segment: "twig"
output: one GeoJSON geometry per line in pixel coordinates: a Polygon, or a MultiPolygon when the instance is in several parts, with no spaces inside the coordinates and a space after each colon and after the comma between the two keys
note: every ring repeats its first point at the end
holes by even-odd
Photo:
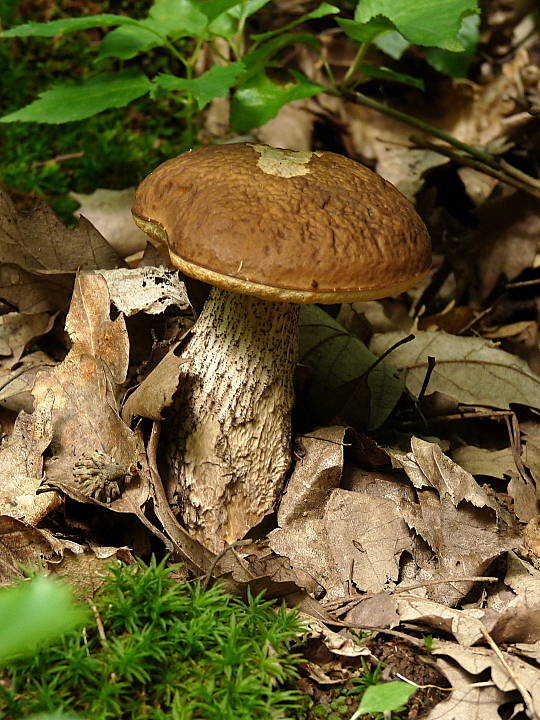
{"type": "Polygon", "coordinates": [[[530,693],[524,686],[521,681],[505,658],[497,645],[481,621],[478,621],[483,637],[497,656],[516,688],[520,693],[526,706],[528,716],[533,720],[539,720],[539,716],[536,712],[534,706],[530,693]]]}
{"type": "MultiPolygon", "coordinates": [[[[458,163],[472,168],[497,179],[520,190],[528,193],[536,197],[540,197],[540,188],[534,187],[528,181],[524,181],[517,177],[517,173],[504,172],[503,163],[501,160],[500,169],[492,166],[484,162],[446,147],[414,136],[412,139],[416,147],[428,149],[451,159],[458,163]]],[[[511,167],[508,163],[504,163],[504,166],[511,167]]]]}
{"type": "Polygon", "coordinates": [[[60,163],[67,160],[76,159],[83,157],[85,153],[83,151],[59,155],[44,161],[36,161],[32,163],[32,168],[45,166],[56,163],[60,163]]]}
{"type": "MultiPolygon", "coordinates": [[[[452,158],[464,164],[469,164],[487,174],[491,174],[498,179],[524,191],[536,197],[540,197],[540,180],[524,173],[502,159],[498,158],[480,147],[468,144],[438,128],[413,116],[378,101],[362,93],[344,88],[333,88],[329,87],[324,90],[328,94],[368,107],[400,121],[425,133],[441,140],[466,154],[453,153],[452,158]],[[473,160],[479,161],[476,166],[472,165],[473,160]]],[[[433,143],[432,150],[444,155],[451,151],[433,143]]]]}
{"type": "Polygon", "coordinates": [[[91,609],[94,616],[98,633],[102,647],[106,649],[109,647],[108,639],[107,639],[103,623],[97,607],[93,601],[88,597],[87,601],[91,609]]]}

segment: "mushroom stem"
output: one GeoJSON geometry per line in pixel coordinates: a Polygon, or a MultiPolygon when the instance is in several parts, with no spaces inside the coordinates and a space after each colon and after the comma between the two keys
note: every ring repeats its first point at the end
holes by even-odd
{"type": "Polygon", "coordinates": [[[293,400],[293,373],[297,355],[299,306],[289,303],[269,302],[214,287],[194,328],[194,334],[183,355],[189,360],[179,393],[175,427],[168,434],[167,459],[170,471],[169,501],[177,506],[187,528],[211,550],[220,551],[224,545],[240,538],[270,511],[282,486],[290,463],[291,431],[291,411],[293,400]]]}

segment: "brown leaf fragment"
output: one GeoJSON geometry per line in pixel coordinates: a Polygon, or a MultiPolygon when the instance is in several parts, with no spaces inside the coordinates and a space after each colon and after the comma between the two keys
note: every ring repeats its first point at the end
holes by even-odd
{"type": "Polygon", "coordinates": [[[56,364],[52,358],[42,351],[37,351],[28,354],[21,358],[20,361],[0,370],[0,405],[10,410],[17,412],[24,410],[28,413],[32,412],[34,399],[31,392],[37,373],[48,368],[53,368],[56,364]]]}
{"type": "Polygon", "coordinates": [[[36,567],[40,566],[44,558],[51,558],[56,554],[56,550],[51,544],[47,533],[34,527],[27,523],[7,515],[0,515],[0,585],[10,584],[16,579],[21,579],[24,575],[20,568],[36,567]]]}
{"type": "Polygon", "coordinates": [[[437,659],[437,667],[446,677],[453,688],[448,698],[435,706],[426,717],[426,720],[500,720],[499,707],[512,699],[512,695],[503,692],[494,686],[482,687],[474,686],[477,677],[441,657],[437,659]]]}
{"type": "Polygon", "coordinates": [[[417,560],[423,569],[423,578],[427,575],[434,579],[452,578],[454,581],[430,586],[425,590],[428,596],[446,604],[453,604],[460,600],[473,586],[472,581],[454,582],[458,577],[481,576],[493,560],[508,550],[518,548],[522,545],[519,536],[509,531],[502,522],[498,523],[491,512],[464,503],[458,510],[448,499],[441,499],[432,491],[424,491],[419,494],[419,503],[415,504],[403,502],[400,509],[403,519],[429,546],[433,552],[432,558],[417,555],[417,560]]]}
{"type": "Polygon", "coordinates": [[[524,539],[527,546],[531,553],[537,557],[540,557],[540,514],[530,520],[523,532],[524,539]]]}
{"type": "Polygon", "coordinates": [[[73,287],[74,273],[45,273],[37,271],[31,272],[15,264],[5,263],[0,266],[0,296],[18,309],[20,313],[34,314],[68,309],[73,287]]]}
{"type": "Polygon", "coordinates": [[[476,676],[488,670],[495,685],[500,691],[506,693],[523,689],[529,696],[526,701],[527,706],[540,717],[540,673],[534,665],[522,659],[503,651],[498,654],[491,648],[480,647],[470,648],[464,648],[454,643],[437,640],[431,652],[436,656],[449,657],[460,665],[466,672],[476,676]],[[520,688],[516,687],[514,680],[517,676],[520,688]]]}
{"type": "Polygon", "coordinates": [[[18,212],[7,193],[0,191],[0,263],[13,263],[27,270],[53,270],[74,271],[118,267],[123,264],[122,259],[88,221],[82,218],[75,229],[67,229],[43,200],[36,199],[32,209],[18,212]]]}
{"type": "Polygon", "coordinates": [[[538,499],[538,492],[537,488],[532,480],[520,474],[513,472],[508,486],[507,491],[514,501],[513,509],[516,516],[521,522],[528,522],[536,516],[539,508],[538,499]]]}
{"type": "Polygon", "coordinates": [[[475,644],[483,636],[479,625],[484,616],[484,611],[476,608],[472,609],[460,610],[448,607],[434,600],[405,594],[396,594],[395,598],[401,622],[411,623],[452,634],[461,645],[468,646],[475,644]]]}
{"type": "Polygon", "coordinates": [[[176,344],[128,397],[122,409],[122,418],[128,425],[135,415],[155,420],[161,419],[163,409],[170,406],[173,401],[173,396],[178,388],[181,366],[189,360],[179,357],[175,354],[176,344]]]}
{"type": "Polygon", "coordinates": [[[507,555],[507,569],[504,581],[518,595],[530,606],[538,606],[540,609],[540,571],[514,553],[510,551],[507,555]]]}
{"type": "Polygon", "coordinates": [[[29,345],[38,338],[46,333],[51,329],[54,322],[54,316],[44,313],[30,315],[26,315],[16,312],[12,312],[0,316],[0,356],[9,357],[15,360],[19,360],[29,345]]]}
{"type": "Polygon", "coordinates": [[[53,434],[51,408],[44,405],[38,408],[31,414],[22,411],[17,418],[12,434],[0,447],[0,512],[32,525],[36,524],[52,510],[61,504],[59,496],[53,493],[36,496],[36,491],[42,482],[43,454],[50,444],[53,434]]]}
{"type": "Polygon", "coordinates": [[[398,607],[395,598],[387,593],[376,593],[353,607],[343,618],[346,622],[358,627],[365,628],[373,627],[382,628],[393,628],[399,625],[401,621],[398,611],[398,607]]]}
{"type": "Polygon", "coordinates": [[[127,564],[131,564],[135,561],[132,554],[128,547],[85,547],[81,548],[82,552],[74,553],[65,553],[60,562],[49,568],[53,575],[65,579],[85,597],[92,597],[101,586],[106,578],[107,570],[115,560],[127,564]]]}

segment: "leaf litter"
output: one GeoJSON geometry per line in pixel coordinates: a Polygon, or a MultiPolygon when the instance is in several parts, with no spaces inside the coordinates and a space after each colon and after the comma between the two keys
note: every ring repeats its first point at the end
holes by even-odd
{"type": "MultiPolygon", "coordinates": [[[[106,559],[146,555],[158,544],[205,582],[219,576],[235,592],[264,590],[301,609],[309,627],[307,674],[313,685],[332,687],[360,673],[355,658],[373,659],[382,647],[395,656],[400,642],[410,655],[388,675],[444,688],[424,716],[431,719],[498,718],[502,704],[516,717],[540,716],[540,444],[538,360],[538,305],[534,283],[538,266],[537,207],[529,198],[439,153],[398,122],[332,97],[296,101],[260,130],[258,139],[302,149],[312,148],[319,123],[331,123],[349,155],[365,159],[420,205],[435,242],[434,273],[425,287],[398,298],[343,307],[339,316],[317,307],[306,308],[301,329],[301,363],[298,367],[294,465],[274,518],[217,556],[188,535],[167,504],[167,479],[160,461],[159,428],[166,421],[184,374],[178,349],[188,346],[192,316],[190,296],[177,274],[165,268],[148,247],[141,265],[133,268],[144,247],[139,235],[123,231],[127,195],[80,198],[100,230],[83,218],[69,231],[37,200],[21,210],[3,193],[0,210],[0,299],[6,304],[0,316],[0,420],[4,437],[0,449],[0,579],[17,576],[19,565],[42,562],[92,593],[106,559]],[[456,216],[444,204],[446,188],[440,177],[462,183],[458,202],[470,202],[470,217],[456,216]],[[423,657],[426,633],[434,637],[428,660],[436,675],[426,681],[413,657],[423,657]],[[466,237],[475,251],[449,250],[448,238],[466,237]]],[[[468,86],[446,81],[443,105],[425,108],[414,99],[415,114],[468,141],[502,154],[529,120],[520,109],[524,90],[533,99],[535,89],[524,82],[532,54],[525,48],[500,64],[500,73],[468,86]]],[[[317,81],[309,48],[298,57],[305,73],[317,81]]],[[[329,49],[329,59],[339,65],[339,51],[329,49]]]]}

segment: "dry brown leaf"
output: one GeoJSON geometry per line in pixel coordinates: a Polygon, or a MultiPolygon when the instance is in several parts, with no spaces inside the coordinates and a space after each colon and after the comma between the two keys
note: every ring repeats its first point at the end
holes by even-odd
{"type": "Polygon", "coordinates": [[[32,413],[34,400],[31,392],[37,373],[41,371],[55,366],[55,361],[45,353],[41,351],[37,351],[25,355],[19,362],[11,364],[9,367],[0,369],[0,405],[10,410],[17,412],[24,410],[28,413],[32,413]]]}
{"type": "Polygon", "coordinates": [[[515,462],[512,450],[510,447],[499,450],[495,450],[469,445],[455,449],[452,453],[452,460],[472,475],[479,475],[488,476],[501,479],[506,475],[516,472],[515,462]]]}
{"type": "Polygon", "coordinates": [[[475,480],[472,475],[453,461],[443,453],[439,445],[425,441],[414,436],[411,440],[411,450],[408,454],[389,453],[393,461],[394,466],[403,468],[413,484],[418,489],[429,487],[434,488],[442,499],[448,498],[456,508],[464,500],[479,508],[487,507],[492,509],[497,516],[500,510],[497,504],[475,480]]]}
{"type": "Polygon", "coordinates": [[[26,270],[72,271],[119,267],[123,264],[121,258],[90,223],[82,218],[75,229],[67,229],[44,201],[36,199],[32,208],[27,211],[17,211],[13,203],[7,194],[0,191],[0,263],[12,263],[26,270]]]}
{"type": "Polygon", "coordinates": [[[147,235],[137,227],[133,221],[131,211],[135,189],[129,188],[122,190],[96,189],[92,194],[85,194],[69,193],[81,204],[75,215],[85,218],[95,227],[120,256],[124,258],[145,249],[148,239],[147,235]]]}
{"type": "MultiPolygon", "coordinates": [[[[53,457],[47,462],[45,470],[47,484],[65,489],[71,486],[84,497],[111,500],[121,492],[124,478],[133,476],[137,471],[141,483],[143,449],[139,435],[132,432],[119,417],[117,409],[117,395],[126,375],[129,356],[129,344],[123,316],[110,320],[110,301],[105,281],[101,275],[80,275],[76,281],[71,305],[66,321],[66,329],[73,345],[64,361],[52,369],[38,374],[33,389],[36,412],[48,411],[51,417],[53,432],[51,446],[53,457]]],[[[114,509],[129,511],[130,494],[138,492],[133,485],[116,503],[114,509]]]]}
{"type": "Polygon", "coordinates": [[[511,474],[511,479],[508,485],[507,492],[514,501],[513,509],[516,516],[520,521],[526,523],[533,519],[538,514],[538,490],[533,480],[515,472],[511,474]]]}
{"type": "Polygon", "coordinates": [[[335,563],[335,558],[326,536],[324,516],[326,499],[333,489],[339,486],[343,464],[343,445],[346,429],[342,427],[318,428],[309,436],[301,438],[301,451],[279,506],[277,516],[279,528],[269,534],[269,545],[277,553],[289,558],[293,565],[311,574],[326,589],[330,596],[341,594],[343,585],[339,570],[335,563]]]}
{"type": "Polygon", "coordinates": [[[175,354],[176,344],[128,397],[122,410],[122,418],[129,425],[133,416],[138,416],[160,421],[164,409],[172,404],[174,395],[178,387],[181,366],[189,360],[180,358],[175,354]]]}
{"type": "Polygon", "coordinates": [[[51,542],[49,533],[8,515],[0,515],[0,585],[8,584],[17,579],[21,579],[24,575],[21,568],[40,567],[44,558],[52,558],[57,554],[57,550],[51,542]]]}
{"type": "MultiPolygon", "coordinates": [[[[437,657],[441,656],[448,657],[455,661],[467,672],[476,676],[488,670],[495,685],[502,693],[509,693],[517,689],[513,679],[497,654],[490,648],[479,647],[471,648],[464,648],[454,643],[438,640],[434,644],[432,652],[437,657]]],[[[514,674],[518,679],[521,686],[530,696],[530,709],[540,717],[540,675],[538,668],[522,659],[501,650],[501,656],[514,674]]]]}
{"type": "Polygon", "coordinates": [[[32,314],[65,310],[69,307],[73,287],[74,273],[40,273],[39,271],[31,272],[11,263],[0,264],[0,293],[1,297],[17,308],[21,313],[32,314]]]}
{"type": "Polygon", "coordinates": [[[42,482],[43,454],[50,444],[53,432],[50,406],[43,406],[35,409],[32,414],[21,412],[18,416],[12,434],[0,447],[0,512],[32,525],[36,524],[61,503],[59,496],[55,492],[36,496],[36,492],[42,482]]]}
{"type": "Polygon", "coordinates": [[[446,700],[436,705],[426,716],[426,720],[500,720],[499,707],[512,699],[512,695],[503,692],[496,687],[475,687],[473,683],[478,682],[478,678],[452,663],[441,657],[437,659],[437,668],[442,671],[454,689],[446,700]]]}
{"type": "Polygon", "coordinates": [[[27,315],[16,312],[12,312],[0,316],[0,356],[9,357],[13,361],[18,361],[21,357],[29,345],[35,340],[46,333],[52,328],[54,321],[54,317],[46,313],[27,315]]]}
{"type": "Polygon", "coordinates": [[[479,286],[476,301],[481,302],[490,294],[503,273],[509,281],[513,279],[525,269],[532,266],[539,248],[540,224],[540,212],[537,199],[524,193],[514,192],[492,202],[486,203],[477,210],[479,224],[473,241],[478,250],[478,270],[479,286]]]}

